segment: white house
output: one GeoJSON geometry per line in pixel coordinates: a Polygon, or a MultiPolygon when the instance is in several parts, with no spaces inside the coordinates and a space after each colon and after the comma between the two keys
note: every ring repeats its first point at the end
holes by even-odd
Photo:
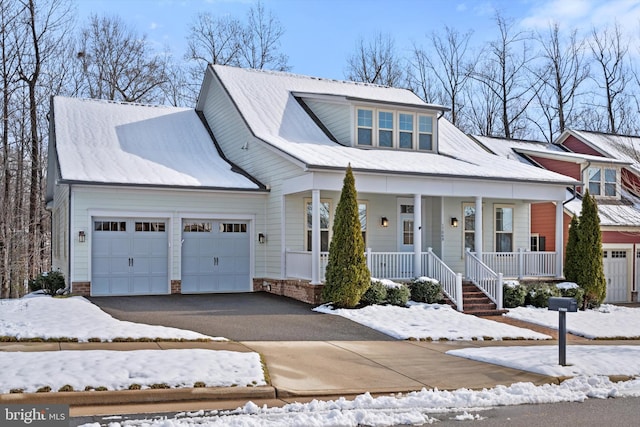
{"type": "MultiPolygon", "coordinates": [[[[499,274],[490,268],[495,261],[523,265],[521,249],[530,248],[530,203],[551,200],[561,207],[567,191],[576,181],[566,176],[489,154],[442,117],[445,107],[427,104],[409,90],[281,73],[214,65],[207,68],[195,110],[54,97],[52,101],[47,200],[53,215],[53,267],[64,272],[75,294],[106,295],[268,291],[318,303],[334,215],[346,168],[350,163],[355,175],[368,263],[372,276],[402,280],[424,275],[440,278],[450,298],[462,309],[461,276],[471,279],[501,306],[499,274]]],[[[562,253],[536,253],[536,270],[525,274],[562,276],[562,253]]],[[[562,241],[562,207],[557,209],[558,239],[562,241]]]]}

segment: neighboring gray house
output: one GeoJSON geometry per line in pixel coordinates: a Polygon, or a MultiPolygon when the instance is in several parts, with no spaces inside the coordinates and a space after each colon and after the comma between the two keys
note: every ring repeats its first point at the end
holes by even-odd
{"type": "MultiPolygon", "coordinates": [[[[47,201],[53,213],[53,267],[65,272],[73,292],[95,295],[110,295],[225,292],[264,290],[318,303],[335,212],[346,168],[350,163],[355,175],[368,263],[373,277],[406,280],[423,274],[440,279],[452,300],[461,308],[461,275],[474,281],[501,306],[499,276],[474,260],[477,256],[511,276],[532,275],[562,276],[562,253],[538,253],[529,272],[517,271],[522,250],[529,247],[530,204],[547,200],[563,205],[566,189],[577,181],[559,174],[494,156],[488,153],[441,116],[446,108],[425,103],[408,90],[295,75],[214,65],[207,68],[196,110],[55,97],[52,102],[47,201]]],[[[557,237],[562,241],[561,220],[557,237]]]]}

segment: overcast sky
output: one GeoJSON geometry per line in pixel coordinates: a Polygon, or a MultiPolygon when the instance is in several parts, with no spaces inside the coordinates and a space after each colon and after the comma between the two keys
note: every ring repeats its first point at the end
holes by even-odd
{"type": "MultiPolygon", "coordinates": [[[[291,72],[327,78],[344,79],[347,59],[354,51],[359,38],[370,39],[377,33],[388,33],[394,38],[397,50],[409,51],[413,44],[426,45],[428,34],[448,26],[463,31],[474,30],[474,46],[497,36],[494,18],[496,10],[523,28],[544,30],[553,19],[566,27],[574,27],[585,32],[617,21],[623,25],[629,37],[640,38],[640,0],[379,0],[263,0],[263,4],[281,23],[285,30],[280,50],[288,56],[291,72]]],[[[77,0],[80,26],[91,13],[112,15],[117,14],[160,48],[167,45],[177,57],[182,57],[186,44],[185,38],[190,24],[198,13],[207,11],[215,15],[229,15],[243,20],[254,0],[77,0]]],[[[639,43],[633,43],[630,53],[637,56],[639,43]]]]}

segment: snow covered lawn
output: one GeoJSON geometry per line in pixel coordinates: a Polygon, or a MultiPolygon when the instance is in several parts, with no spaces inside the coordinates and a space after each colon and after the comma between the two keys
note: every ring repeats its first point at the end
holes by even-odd
{"type": "Polygon", "coordinates": [[[144,339],[187,340],[227,340],[221,337],[211,337],[191,331],[167,327],[142,324],[118,320],[109,315],[83,297],[54,298],[41,295],[15,299],[0,300],[0,337],[13,337],[19,340],[38,339],[52,340],[61,339],[75,339],[79,342],[86,342],[90,340],[111,341],[119,338],[139,340],[144,339]]]}
{"type": "Polygon", "coordinates": [[[559,366],[559,349],[557,345],[549,346],[495,347],[471,348],[447,351],[447,354],[458,356],[540,374],[559,377],[570,377],[585,375],[629,376],[629,377],[640,376],[640,346],[627,345],[623,346],[579,345],[567,345],[566,350],[566,362],[568,366],[559,366]]]}
{"type": "MultiPolygon", "coordinates": [[[[566,320],[567,332],[591,339],[640,339],[640,308],[633,308],[604,304],[599,309],[582,311],[566,314],[566,320]]],[[[558,312],[550,311],[545,308],[520,307],[510,309],[506,316],[555,329],[558,329],[558,312]]]]}
{"type": "Polygon", "coordinates": [[[66,385],[72,386],[74,391],[84,391],[87,387],[92,388],[104,387],[108,390],[126,390],[132,385],[138,385],[144,389],[156,384],[164,384],[172,388],[179,387],[192,387],[199,381],[210,387],[253,386],[266,385],[259,354],[216,350],[192,349],[171,350],[97,351],[92,350],[72,351],[56,351],[54,355],[43,352],[0,352],[0,370],[3,374],[0,379],[0,393],[6,393],[18,389],[28,393],[36,392],[39,388],[47,386],[54,392],[66,385]]]}
{"type": "Polygon", "coordinates": [[[538,333],[530,330],[496,322],[470,315],[463,314],[446,305],[436,304],[429,304],[410,302],[408,308],[389,305],[372,305],[359,309],[335,309],[327,305],[316,307],[315,311],[341,316],[396,338],[401,339],[432,340],[487,340],[524,339],[541,340],[552,339],[547,335],[538,333]]]}

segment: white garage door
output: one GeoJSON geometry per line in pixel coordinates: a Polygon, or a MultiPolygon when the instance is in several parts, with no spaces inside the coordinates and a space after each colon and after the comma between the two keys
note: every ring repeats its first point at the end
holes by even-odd
{"type": "Polygon", "coordinates": [[[603,257],[604,272],[607,284],[607,290],[605,302],[609,303],[614,302],[624,302],[628,300],[627,291],[627,263],[628,265],[627,252],[624,250],[606,250],[603,252],[604,258],[603,257]]]}
{"type": "Polygon", "coordinates": [[[132,295],[165,294],[169,292],[168,279],[168,237],[166,220],[158,219],[93,218],[92,244],[92,270],[91,295],[132,295]]]}
{"type": "Polygon", "coordinates": [[[250,243],[248,229],[248,223],[240,221],[184,220],[183,225],[182,264],[181,287],[183,293],[242,292],[251,291],[250,264],[250,243]]]}

